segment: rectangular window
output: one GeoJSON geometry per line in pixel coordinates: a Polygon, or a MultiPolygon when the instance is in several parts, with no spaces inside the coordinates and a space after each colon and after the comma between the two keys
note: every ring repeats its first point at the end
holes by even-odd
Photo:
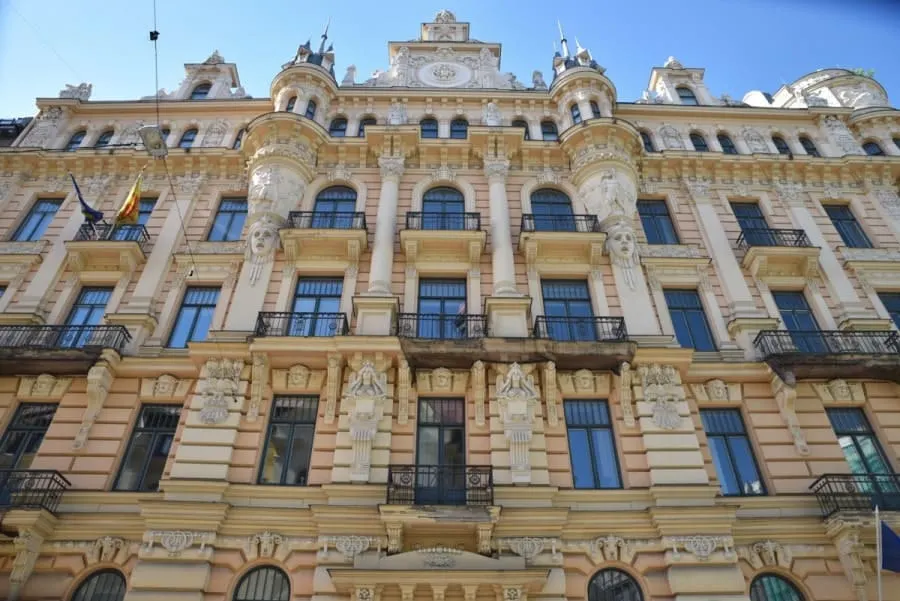
{"type": "Polygon", "coordinates": [[[573,481],[575,489],[590,489],[621,488],[621,481],[608,405],[606,401],[593,400],[565,401],[564,408],[568,437],[573,481]]]}
{"type": "Polygon", "coordinates": [[[344,315],[339,313],[343,284],[343,278],[298,278],[292,310],[296,314],[292,319],[288,336],[334,336],[343,334],[344,315]]]}
{"type": "Polygon", "coordinates": [[[890,465],[862,409],[858,408],[828,408],[826,412],[836,435],[840,446],[853,474],[858,475],[887,474],[892,473],[890,465]]]}
{"type": "Polygon", "coordinates": [[[833,205],[825,205],[825,210],[846,246],[852,248],[872,248],[872,244],[853,214],[849,206],[833,205]]]}
{"type": "Polygon", "coordinates": [[[59,341],[60,347],[73,348],[79,348],[89,344],[96,332],[93,327],[102,323],[106,308],[112,293],[112,288],[86,287],[81,290],[69,313],[66,323],[66,328],[62,330],[59,341]]]}
{"type": "Polygon", "coordinates": [[[315,229],[349,229],[353,228],[354,214],[356,208],[357,194],[352,188],[341,186],[329,188],[318,195],[314,206],[311,227],[315,229]]]}
{"type": "Polygon", "coordinates": [[[14,241],[33,241],[40,240],[55,216],[62,203],[62,200],[42,199],[38,199],[26,218],[20,225],[13,237],[14,241]]]}
{"type": "Polygon", "coordinates": [[[879,297],[889,314],[895,325],[900,329],[900,293],[880,293],[879,297]]]}
{"type": "Polygon", "coordinates": [[[780,246],[777,234],[771,230],[761,210],[760,206],[756,203],[730,203],[742,232],[744,240],[751,246],[780,246]]]}
{"type": "Polygon", "coordinates": [[[706,433],[711,454],[713,459],[723,495],[765,495],[766,491],[759,474],[758,468],[740,411],[735,409],[700,409],[703,426],[706,433]]]}
{"type": "Polygon", "coordinates": [[[220,292],[220,288],[204,287],[187,287],[167,346],[171,348],[186,348],[189,342],[205,340],[213,317],[220,292]]]}
{"type": "Polygon", "coordinates": [[[664,295],[678,342],[682,347],[691,348],[702,352],[715,351],[716,347],[699,294],[694,290],[665,290],[664,295]]]}
{"type": "Polygon", "coordinates": [[[139,205],[138,221],[136,223],[145,227],[155,207],[157,200],[156,198],[141,198],[139,205]]]}
{"type": "Polygon", "coordinates": [[[421,279],[419,284],[417,336],[421,338],[440,339],[457,339],[466,337],[466,279],[421,279]]]}
{"type": "Polygon", "coordinates": [[[235,241],[240,240],[248,209],[247,198],[233,197],[235,198],[222,198],[212,227],[209,233],[208,241],[235,241]]]}
{"type": "Polygon", "coordinates": [[[180,418],[181,407],[172,405],[143,405],[131,436],[114,488],[119,491],[157,491],[180,418]]]}
{"type": "Polygon", "coordinates": [[[639,200],[637,206],[645,234],[649,244],[679,244],[678,238],[666,202],[662,200],[639,200]]]}
{"type": "Polygon", "coordinates": [[[318,396],[283,396],[273,398],[272,411],[263,452],[263,460],[259,475],[259,484],[292,485],[307,485],[309,468],[318,407],[318,396]]]}
{"type": "Polygon", "coordinates": [[[33,403],[19,405],[9,426],[0,441],[0,469],[28,469],[31,465],[57,409],[57,404],[33,403]]]}
{"type": "Polygon", "coordinates": [[[571,341],[591,341],[597,339],[592,306],[587,282],[578,280],[542,280],[541,284],[547,333],[552,340],[571,341]]]}
{"type": "Polygon", "coordinates": [[[140,225],[145,227],[151,215],[156,203],[156,198],[144,199],[142,198],[139,203],[138,219],[135,225],[127,224],[123,224],[115,228],[110,239],[124,241],[141,241],[143,234],[140,225]]]}
{"type": "Polygon", "coordinates": [[[419,505],[441,504],[446,505],[463,505],[466,501],[466,490],[465,411],[465,399],[438,399],[420,399],[418,413],[416,462],[418,466],[415,503],[419,505]]]}

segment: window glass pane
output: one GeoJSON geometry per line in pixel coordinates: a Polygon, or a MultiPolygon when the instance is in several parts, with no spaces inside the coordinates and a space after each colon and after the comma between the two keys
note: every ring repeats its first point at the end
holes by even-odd
{"type": "Polygon", "coordinates": [[[781,577],[773,574],[764,574],[756,578],[751,585],[750,596],[750,601],[804,601],[803,597],[793,585],[781,577]]]}
{"type": "Polygon", "coordinates": [[[563,406],[567,426],[572,467],[573,482],[574,488],[617,488],[621,486],[614,440],[609,415],[608,404],[604,401],[566,401],[563,406]]]}
{"type": "Polygon", "coordinates": [[[873,436],[861,436],[857,437],[860,450],[868,472],[869,473],[883,474],[891,472],[886,460],[882,455],[879,447],[873,436]]]}
{"type": "Polygon", "coordinates": [[[895,325],[900,329],[900,293],[879,293],[879,297],[889,314],[895,325]]]}
{"type": "Polygon", "coordinates": [[[742,492],[738,482],[737,476],[733,468],[729,454],[728,446],[724,437],[716,436],[708,436],[708,442],[716,471],[720,482],[721,491],[725,495],[738,495],[742,492]]]}
{"type": "Polygon", "coordinates": [[[588,442],[588,434],[586,430],[580,429],[574,429],[569,431],[569,448],[572,466],[572,470],[573,484],[575,488],[595,488],[594,478],[591,464],[592,460],[590,449],[588,442]]]}
{"type": "Polygon", "coordinates": [[[612,433],[610,429],[591,429],[594,454],[594,459],[599,478],[599,488],[615,488],[619,487],[619,479],[614,445],[612,437],[612,433]]]}
{"type": "Polygon", "coordinates": [[[124,578],[118,570],[106,569],[93,574],[81,583],[71,599],[73,601],[123,601],[126,587],[124,578]]]}
{"type": "Polygon", "coordinates": [[[150,432],[136,432],[132,436],[127,453],[123,462],[116,487],[117,490],[127,490],[131,491],[139,489],[145,463],[148,457],[153,439],[153,434],[150,432]]]}
{"type": "Polygon", "coordinates": [[[728,441],[731,454],[737,469],[741,486],[741,493],[747,495],[763,493],[762,483],[757,469],[753,453],[748,439],[744,436],[729,436],[728,441]]]}
{"type": "Polygon", "coordinates": [[[188,342],[205,340],[215,311],[215,307],[218,300],[219,288],[195,287],[190,287],[186,291],[170,337],[168,346],[172,348],[185,348],[188,342]]]}

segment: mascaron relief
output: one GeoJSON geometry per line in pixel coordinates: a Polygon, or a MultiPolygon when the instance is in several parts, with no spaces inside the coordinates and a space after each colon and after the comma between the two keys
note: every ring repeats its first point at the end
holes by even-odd
{"type": "Polygon", "coordinates": [[[369,478],[372,444],[377,430],[378,424],[384,413],[385,407],[389,402],[387,374],[376,369],[375,364],[369,360],[364,360],[356,372],[351,375],[349,383],[343,397],[344,409],[348,414],[353,458],[350,470],[350,481],[366,482],[369,478]]]}

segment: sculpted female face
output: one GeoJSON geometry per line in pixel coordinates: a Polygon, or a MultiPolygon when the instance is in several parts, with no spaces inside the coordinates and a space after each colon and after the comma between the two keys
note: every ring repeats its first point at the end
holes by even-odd
{"type": "Polygon", "coordinates": [[[274,251],[276,242],[275,237],[275,233],[272,229],[264,227],[255,228],[251,236],[251,248],[255,254],[266,255],[274,251]]]}
{"type": "Polygon", "coordinates": [[[612,244],[617,252],[624,256],[631,256],[635,250],[635,237],[630,231],[622,229],[615,232],[612,236],[612,244]]]}

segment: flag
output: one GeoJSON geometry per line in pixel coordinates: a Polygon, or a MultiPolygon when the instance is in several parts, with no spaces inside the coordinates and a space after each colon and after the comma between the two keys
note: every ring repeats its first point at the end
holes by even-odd
{"type": "Polygon", "coordinates": [[[115,220],[116,224],[136,224],[139,217],[139,211],[143,173],[143,168],[138,175],[126,198],[116,214],[115,220]]]}
{"type": "Polygon", "coordinates": [[[95,224],[102,220],[104,216],[103,213],[91,207],[85,200],[75,179],[73,174],[69,173],[71,179],[80,204],[82,213],[86,222],[91,224],[95,224]]]}
{"type": "Polygon", "coordinates": [[[886,522],[881,521],[880,525],[881,531],[881,568],[893,572],[900,573],[900,537],[890,528],[886,522]]]}

